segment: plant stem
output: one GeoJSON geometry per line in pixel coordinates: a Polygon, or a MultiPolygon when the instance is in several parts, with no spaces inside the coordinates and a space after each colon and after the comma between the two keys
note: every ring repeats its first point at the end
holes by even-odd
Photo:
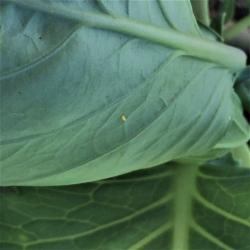
{"type": "Polygon", "coordinates": [[[228,28],[223,32],[224,39],[228,41],[235,37],[236,37],[243,31],[248,28],[250,28],[250,15],[247,16],[235,24],[228,28]]]}
{"type": "Polygon", "coordinates": [[[173,243],[172,250],[188,250],[190,224],[192,220],[192,205],[193,195],[195,188],[196,184],[196,180],[198,169],[197,165],[192,166],[190,165],[179,165],[176,173],[175,186],[174,205],[175,209],[173,226],[174,226],[173,233],[173,243]]]}
{"type": "Polygon", "coordinates": [[[234,149],[233,151],[232,149],[232,155],[235,160],[239,162],[242,167],[245,167],[250,168],[250,150],[248,145],[246,144],[244,145],[234,149]]]}
{"type": "Polygon", "coordinates": [[[20,4],[33,9],[38,10],[71,19],[77,21],[82,24],[89,27],[108,30],[117,32],[148,40],[171,48],[182,50],[185,54],[216,63],[228,68],[232,69],[232,71],[239,71],[245,67],[246,59],[245,53],[238,49],[223,44],[218,42],[206,40],[202,38],[192,36],[175,30],[158,27],[129,18],[123,17],[115,17],[105,14],[99,14],[95,13],[69,9],[60,5],[56,7],[36,1],[30,0],[9,0],[9,2],[20,4]]]}
{"type": "Polygon", "coordinates": [[[209,6],[208,0],[191,0],[193,11],[197,19],[207,26],[211,25],[210,24],[209,6]]]}

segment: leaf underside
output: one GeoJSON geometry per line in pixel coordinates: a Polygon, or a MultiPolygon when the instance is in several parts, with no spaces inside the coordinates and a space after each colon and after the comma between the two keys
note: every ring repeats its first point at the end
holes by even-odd
{"type": "Polygon", "coordinates": [[[208,40],[198,27],[192,12],[190,2],[157,1],[48,1],[13,0],[8,2],[1,7],[2,20],[1,55],[0,65],[1,103],[0,110],[1,118],[0,159],[1,185],[60,185],[80,183],[98,180],[161,164],[165,162],[212,158],[244,143],[249,137],[249,128],[242,116],[240,103],[235,101],[235,96],[232,89],[234,77],[232,70],[212,61],[203,60],[189,54],[186,50],[190,44],[182,45],[183,49],[168,46],[122,32],[104,29],[81,25],[76,21],[65,18],[69,11],[82,11],[82,16],[87,11],[93,13],[98,17],[115,15],[138,20],[144,24],[149,24],[152,30],[160,28],[169,32],[187,35],[199,39],[208,40]],[[65,17],[59,17],[49,13],[44,13],[44,8],[58,14],[62,13],[65,17]],[[12,2],[24,4],[26,7],[8,3],[12,2]],[[185,16],[185,21],[177,17],[181,15],[185,16]]]}
{"type": "Polygon", "coordinates": [[[9,187],[0,189],[0,250],[137,250],[141,249],[156,250],[250,250],[250,171],[238,167],[229,159],[211,162],[199,168],[194,164],[187,166],[171,163],[107,180],[102,179],[171,161],[194,162],[216,157],[247,141],[249,137],[249,127],[243,118],[241,105],[232,88],[235,76],[232,69],[215,55],[201,55],[202,50],[192,51],[190,42],[168,45],[149,37],[133,27],[146,26],[153,32],[165,30],[167,34],[214,41],[210,35],[203,33],[195,21],[189,1],[78,1],[10,0],[1,5],[0,76],[1,92],[0,185],[63,185],[98,180],[97,182],[61,187],[9,187]],[[127,31],[115,27],[124,16],[130,25],[127,31]],[[95,27],[96,19],[110,20],[105,27],[95,27]],[[98,18],[91,21],[91,15],[98,18]]]}
{"type": "Polygon", "coordinates": [[[141,249],[154,250],[172,249],[209,250],[250,250],[250,171],[234,166],[229,159],[213,162],[198,169],[193,166],[185,167],[174,164],[165,165],[149,170],[137,172],[114,179],[87,184],[61,187],[25,188],[5,188],[1,189],[0,248],[6,250],[81,250],[137,250],[141,249]]]}

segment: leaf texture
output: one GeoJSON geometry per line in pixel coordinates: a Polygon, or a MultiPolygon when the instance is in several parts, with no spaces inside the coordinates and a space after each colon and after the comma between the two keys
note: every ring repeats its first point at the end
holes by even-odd
{"type": "Polygon", "coordinates": [[[198,27],[189,1],[46,1],[12,0],[3,5],[2,9],[1,74],[1,122],[0,157],[1,185],[60,185],[87,182],[119,175],[140,169],[154,166],[170,161],[184,161],[188,159],[206,159],[212,157],[209,152],[226,143],[220,150],[229,151],[228,145],[238,146],[249,139],[249,127],[243,118],[240,103],[235,103],[232,88],[235,76],[235,70],[229,62],[233,57],[235,65],[239,56],[241,62],[237,67],[242,68],[244,64],[241,53],[208,38],[198,27]],[[226,137],[234,120],[240,121],[234,128],[235,134],[226,137]],[[217,54],[228,50],[229,56],[223,61],[217,54]],[[207,53],[217,46],[214,53],[207,53]],[[186,18],[179,18],[178,12],[186,18]],[[201,45],[194,48],[196,43],[201,45]]]}
{"type": "Polygon", "coordinates": [[[0,249],[11,250],[39,250],[44,249],[57,250],[61,249],[84,250],[137,250],[148,249],[161,250],[165,249],[216,250],[250,250],[250,217],[250,175],[249,170],[237,167],[230,159],[221,160],[212,162],[198,169],[194,166],[182,166],[174,164],[170,164],[130,174],[114,179],[87,184],[60,187],[24,188],[2,188],[1,194],[0,241],[0,249]]]}

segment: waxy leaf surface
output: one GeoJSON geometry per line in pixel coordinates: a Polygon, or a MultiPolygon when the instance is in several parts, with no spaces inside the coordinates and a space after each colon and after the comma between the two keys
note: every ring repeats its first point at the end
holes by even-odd
{"type": "Polygon", "coordinates": [[[1,104],[0,108],[1,122],[0,157],[1,185],[60,185],[87,182],[115,176],[172,161],[198,160],[213,157],[240,145],[249,139],[249,127],[243,118],[240,104],[233,90],[235,75],[245,64],[245,57],[241,51],[223,45],[201,31],[194,17],[190,1],[80,1],[10,0],[1,5],[1,24],[0,63],[1,104]]]}

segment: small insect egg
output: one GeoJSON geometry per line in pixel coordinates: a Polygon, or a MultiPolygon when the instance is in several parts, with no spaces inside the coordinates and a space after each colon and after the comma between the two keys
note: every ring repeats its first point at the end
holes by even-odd
{"type": "Polygon", "coordinates": [[[123,114],[121,115],[121,119],[124,123],[125,122],[127,121],[127,117],[123,114]]]}

